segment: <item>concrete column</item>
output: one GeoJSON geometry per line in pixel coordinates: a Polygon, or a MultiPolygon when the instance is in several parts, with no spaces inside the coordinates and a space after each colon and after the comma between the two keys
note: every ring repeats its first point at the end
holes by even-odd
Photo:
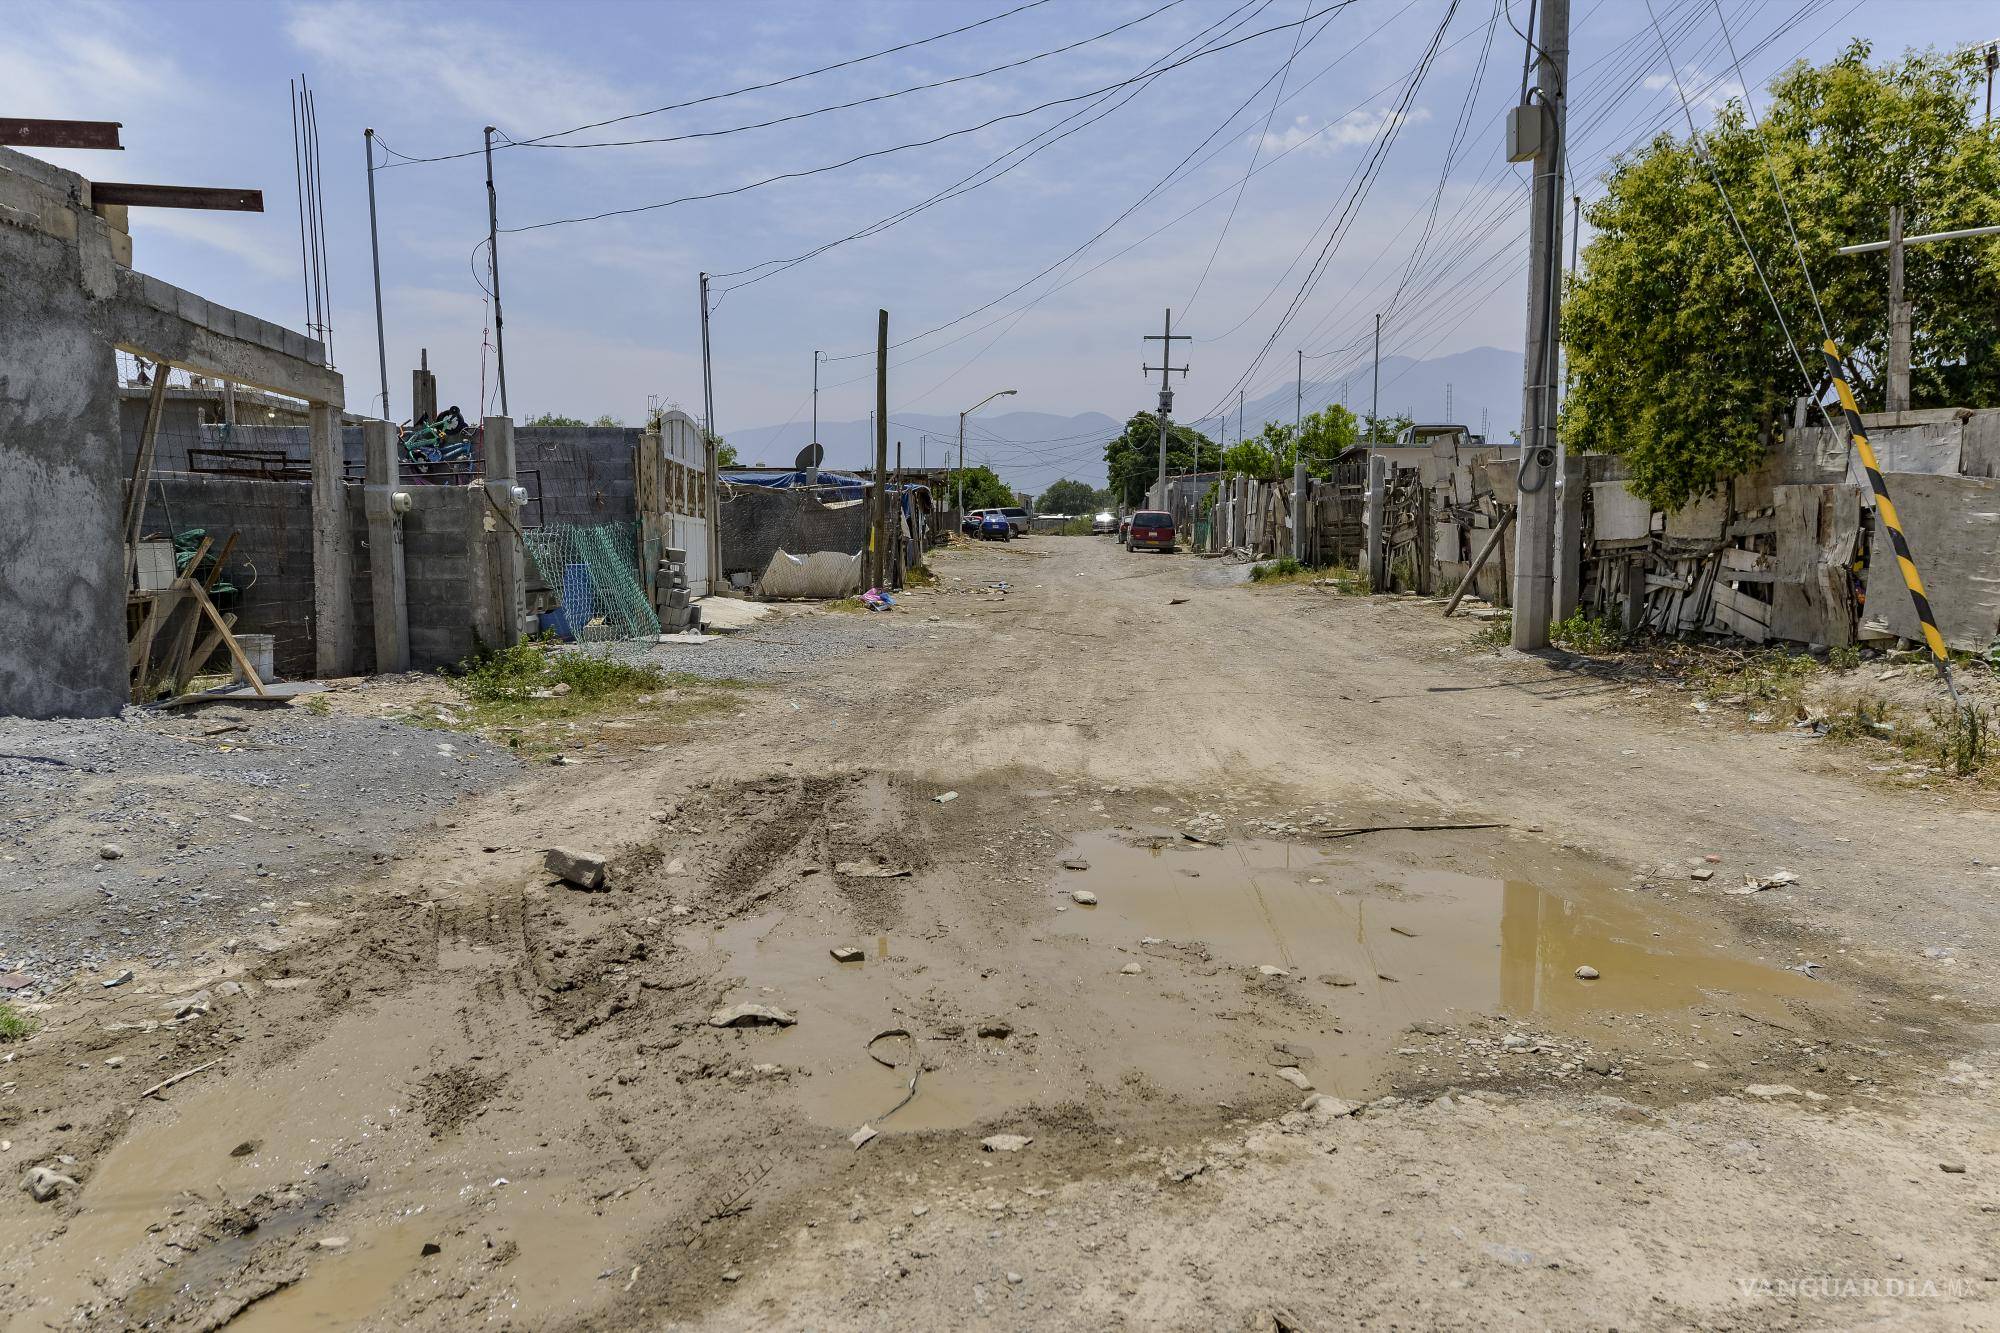
{"type": "Polygon", "coordinates": [[[516,483],[517,467],[512,418],[504,416],[491,416],[484,418],[485,487],[494,542],[494,585],[499,646],[511,646],[521,640],[526,615],[525,596],[525,551],[520,523],[523,497],[516,483]]]}
{"type": "Polygon", "coordinates": [[[1554,526],[1553,575],[1553,616],[1556,621],[1567,620],[1579,607],[1582,534],[1582,498],[1586,488],[1584,460],[1561,449],[1558,459],[1558,470],[1553,484],[1556,490],[1554,526]]]}
{"type": "Polygon", "coordinates": [[[315,402],[309,406],[314,543],[315,668],[320,677],[349,675],[354,671],[351,582],[352,552],[347,517],[339,408],[315,402]]]}
{"type": "Polygon", "coordinates": [[[402,514],[409,506],[409,497],[399,492],[399,456],[396,428],[386,421],[371,421],[363,424],[366,476],[364,502],[368,528],[371,602],[374,637],[374,670],[378,673],[404,672],[409,668],[409,631],[402,514]]]}
{"type": "Polygon", "coordinates": [[[1292,484],[1291,527],[1291,553],[1293,559],[1303,564],[1307,559],[1307,539],[1308,525],[1306,509],[1307,504],[1308,484],[1306,463],[1302,459],[1295,462],[1292,484]]]}
{"type": "Polygon", "coordinates": [[[1386,560],[1386,535],[1384,531],[1387,481],[1389,460],[1381,453],[1370,453],[1365,508],[1366,566],[1372,588],[1377,591],[1385,590],[1387,581],[1386,560]]]}

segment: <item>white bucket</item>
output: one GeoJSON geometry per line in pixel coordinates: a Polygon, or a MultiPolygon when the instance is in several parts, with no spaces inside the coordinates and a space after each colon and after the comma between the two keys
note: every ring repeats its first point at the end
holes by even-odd
{"type": "MultiPolygon", "coordinates": [[[[269,683],[275,679],[275,635],[257,634],[235,634],[236,642],[262,682],[269,683]]],[[[239,680],[243,679],[240,669],[236,673],[239,680]]]]}

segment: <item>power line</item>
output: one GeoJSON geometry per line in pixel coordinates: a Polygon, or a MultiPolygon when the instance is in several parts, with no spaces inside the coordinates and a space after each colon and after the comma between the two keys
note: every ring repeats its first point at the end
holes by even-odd
{"type": "Polygon", "coordinates": [[[1192,292],[1183,304],[1184,316],[1198,298],[1229,231],[1269,134],[1278,107],[1283,101],[1285,80],[1300,51],[1299,40],[1305,30],[1301,28],[1294,33],[1294,45],[1277,74],[1278,85],[1261,131],[1253,143],[1252,153],[1234,198],[1206,262],[1192,292]]]}
{"type": "MultiPolygon", "coordinates": [[[[585,124],[519,141],[522,145],[530,145],[584,131],[771,89],[913,49],[981,28],[1050,2],[1046,0],[1027,0],[1027,2],[984,19],[936,34],[776,79],[585,124]]],[[[448,161],[478,155],[482,149],[430,156],[412,156],[388,149],[403,161],[390,166],[448,161]]]]}
{"type": "MultiPolygon", "coordinates": [[[[820,244],[796,256],[764,260],[740,270],[717,275],[726,279],[754,273],[758,275],[724,289],[728,292],[766,280],[844,244],[885,231],[938,204],[996,181],[1048,148],[1118,110],[1151,85],[1140,82],[1108,108],[1090,116],[1100,102],[1035,133],[942,190],[851,233],[820,244]],[[1030,149],[1030,145],[1071,121],[1079,122],[1030,149]],[[1018,159],[995,171],[999,164],[1018,154],[1018,159]]],[[[1232,30],[1269,7],[1273,0],[1262,0],[1250,16],[1229,22],[1250,5],[1248,1],[1196,35],[1170,49],[1168,54],[1149,63],[1141,73],[1152,71],[1152,66],[1189,46],[1195,45],[1226,24],[1232,30]]],[[[897,347],[914,339],[904,339],[897,347]]],[[[1114,100],[1108,93],[1104,101],[1114,100]]]]}
{"type": "Polygon", "coordinates": [[[929,91],[1009,71],[1089,45],[1147,21],[1185,1],[1168,0],[1157,8],[1091,36],[983,70],[955,76],[755,122],[704,131],[693,131],[672,135],[583,143],[553,143],[539,140],[519,141],[513,146],[553,150],[591,149],[673,143],[718,137],[785,124],[929,91]]]}
{"type": "Polygon", "coordinates": [[[734,196],[777,183],[833,172],[863,162],[944,142],[1052,108],[1079,102],[1165,73],[1226,50],[1294,27],[1351,5],[1358,0],[1338,0],[1298,21],[1277,25],[1185,56],[1149,73],[1122,80],[1079,94],[1049,100],[1025,109],[998,114],[983,121],[924,138],[859,153],[835,162],[773,175],[730,188],[687,195],[663,201],[555,219],[507,229],[510,234],[660,210],[684,204],[734,196]]]}
{"type": "MultiPolygon", "coordinates": [[[[898,347],[948,329],[1001,303],[1073,261],[1176,179],[1201,150],[1224,132],[1272,79],[1266,79],[1187,155],[1119,215],[1077,247],[1006,292],[943,323],[908,337],[898,347]]],[[[945,343],[913,355],[910,360],[932,355],[1009,318],[1017,318],[1035,305],[1135,249],[1229,193],[1227,185],[1160,226],[1074,276],[1064,277],[1016,311],[1004,314],[945,343]]],[[[1399,78],[1368,96],[1347,111],[1328,120],[1323,126],[1255,167],[1253,173],[1263,172],[1302,148],[1401,82],[1399,78]]],[[[1357,45],[1295,91],[1294,97],[1304,92],[1361,47],[1357,45]]],[[[1415,4],[1412,0],[1361,40],[1370,40],[1415,4]]],[[[1194,165],[1204,165],[1224,149],[1224,143],[1194,165]]],[[[853,359],[870,353],[859,352],[829,359],[853,359]]],[[[859,383],[859,378],[839,383],[859,383]]]]}

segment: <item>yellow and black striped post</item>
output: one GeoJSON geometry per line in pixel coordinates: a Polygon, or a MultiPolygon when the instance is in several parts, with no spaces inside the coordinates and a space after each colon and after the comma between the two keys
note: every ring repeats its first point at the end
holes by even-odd
{"type": "Polygon", "coordinates": [[[1939,629],[1908,542],[1871,445],[1867,438],[1859,409],[1844,370],[1837,345],[1829,338],[1823,344],[1827,373],[1834,385],[1850,438],[1866,472],[1876,502],[1877,514],[1885,529],[1925,639],[1939,671],[1955,702],[1958,696],[1950,674],[1948,648],[1939,629]]]}

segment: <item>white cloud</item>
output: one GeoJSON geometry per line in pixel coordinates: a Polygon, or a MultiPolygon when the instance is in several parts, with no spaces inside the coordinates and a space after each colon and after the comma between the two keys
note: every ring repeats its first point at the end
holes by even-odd
{"type": "Polygon", "coordinates": [[[143,269],[150,236],[157,234],[191,242],[227,255],[265,277],[298,278],[299,270],[295,233],[288,246],[283,237],[257,219],[235,214],[217,214],[166,209],[142,209],[131,212],[131,223],[135,244],[135,259],[143,269]]]}
{"type": "Polygon", "coordinates": [[[1323,125],[1315,126],[1310,116],[1300,116],[1281,131],[1269,132],[1263,136],[1263,154],[1270,155],[1298,150],[1317,155],[1330,155],[1347,148],[1372,142],[1384,129],[1428,121],[1430,117],[1427,108],[1420,107],[1402,114],[1391,108],[1355,111],[1323,125]]]}
{"type": "MultiPolygon", "coordinates": [[[[1732,101],[1744,101],[1747,95],[1741,83],[1728,76],[1709,74],[1696,65],[1688,64],[1678,70],[1678,97],[1684,97],[1690,107],[1707,111],[1712,115],[1732,101]]],[[[1676,75],[1667,73],[1653,73],[1642,78],[1641,87],[1650,92],[1676,92],[1676,75]]]]}

